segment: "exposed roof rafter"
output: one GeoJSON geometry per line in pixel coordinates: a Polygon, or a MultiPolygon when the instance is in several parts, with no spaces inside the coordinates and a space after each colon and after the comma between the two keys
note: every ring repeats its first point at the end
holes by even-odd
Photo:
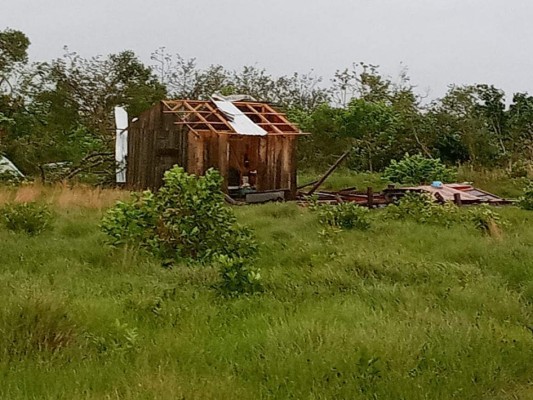
{"type": "MultiPolygon", "coordinates": [[[[232,127],[229,123],[226,116],[209,100],[162,100],[163,112],[176,115],[177,117],[175,124],[186,126],[194,132],[203,131],[209,131],[219,134],[240,135],[232,127]]],[[[289,121],[285,114],[277,111],[266,103],[247,101],[240,101],[232,103],[251,120],[267,132],[267,135],[306,135],[297,126],[289,121]]]]}

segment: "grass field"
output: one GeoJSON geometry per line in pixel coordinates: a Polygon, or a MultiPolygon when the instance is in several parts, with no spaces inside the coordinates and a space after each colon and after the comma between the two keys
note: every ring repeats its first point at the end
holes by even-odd
{"type": "MultiPolygon", "coordinates": [[[[103,211],[125,193],[82,189],[28,187],[18,190],[0,190],[0,202],[34,200],[50,202],[58,215],[54,229],[35,238],[0,230],[0,397],[4,399],[451,399],[533,399],[533,213],[510,207],[498,209],[508,222],[501,237],[485,236],[470,226],[441,227],[381,220],[379,211],[373,211],[373,226],[369,231],[331,232],[319,225],[315,214],[294,204],[272,204],[235,208],[239,221],[253,227],[262,246],[258,262],[265,285],[265,293],[236,299],[220,298],[212,287],[218,280],[215,268],[180,266],[165,270],[155,261],[131,250],[113,250],[105,246],[98,225],[103,211]]],[[[351,186],[352,179],[340,175],[333,178],[331,186],[351,186]]],[[[362,176],[360,183],[375,182],[376,176],[362,176]]]]}

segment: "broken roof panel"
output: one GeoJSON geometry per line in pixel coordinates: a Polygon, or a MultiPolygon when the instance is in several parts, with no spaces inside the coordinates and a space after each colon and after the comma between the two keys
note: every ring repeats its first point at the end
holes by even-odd
{"type": "Polygon", "coordinates": [[[227,121],[236,133],[244,135],[261,136],[266,136],[268,132],[256,124],[246,115],[230,101],[220,98],[213,98],[212,101],[223,114],[227,121]]]}

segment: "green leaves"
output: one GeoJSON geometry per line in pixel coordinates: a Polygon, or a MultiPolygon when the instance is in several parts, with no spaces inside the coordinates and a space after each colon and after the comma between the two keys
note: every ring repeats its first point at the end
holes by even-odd
{"type": "Polygon", "coordinates": [[[500,228],[506,224],[501,218],[499,214],[493,210],[488,204],[483,204],[469,210],[469,218],[470,222],[474,225],[474,227],[482,232],[493,236],[500,234],[500,228]]]}
{"type": "Polygon", "coordinates": [[[404,184],[428,184],[434,181],[453,182],[456,178],[456,171],[447,167],[438,159],[428,159],[419,154],[411,156],[406,153],[404,157],[401,161],[392,160],[389,166],[385,170],[383,174],[384,178],[392,182],[404,184]]]}
{"type": "Polygon", "coordinates": [[[14,204],[6,204],[0,211],[0,220],[7,229],[16,232],[23,232],[31,236],[37,235],[50,228],[52,222],[55,217],[45,204],[29,203],[16,203],[14,204]]]}
{"type": "Polygon", "coordinates": [[[27,50],[30,44],[28,37],[23,32],[11,29],[7,29],[0,32],[0,84],[2,80],[3,74],[7,72],[12,68],[14,64],[27,61],[27,50]]]}
{"type": "Polygon", "coordinates": [[[221,282],[217,287],[221,294],[228,297],[235,297],[244,294],[251,294],[263,291],[261,280],[260,271],[249,264],[249,260],[239,257],[232,257],[225,255],[220,255],[217,261],[219,268],[219,274],[221,278],[221,282]]]}
{"type": "Polygon", "coordinates": [[[449,226],[460,221],[459,208],[452,203],[446,203],[443,205],[436,204],[433,196],[428,193],[408,192],[399,200],[398,204],[388,206],[386,210],[386,217],[395,220],[410,220],[424,224],[432,224],[445,226],[449,226]]]}
{"type": "Polygon", "coordinates": [[[533,210],[533,181],[530,181],[528,185],[524,188],[524,192],[523,196],[520,197],[519,202],[520,207],[525,210],[533,210]]]}
{"type": "Polygon", "coordinates": [[[336,205],[322,205],[317,207],[320,222],[329,226],[344,229],[351,229],[366,230],[370,228],[369,214],[369,210],[354,203],[343,203],[336,205]]]}

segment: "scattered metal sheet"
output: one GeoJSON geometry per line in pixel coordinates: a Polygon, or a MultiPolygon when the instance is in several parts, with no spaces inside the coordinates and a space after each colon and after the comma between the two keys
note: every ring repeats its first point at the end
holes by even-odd
{"type": "Polygon", "coordinates": [[[469,184],[458,183],[444,184],[439,187],[427,185],[408,187],[401,187],[397,188],[392,185],[380,193],[374,193],[372,188],[368,188],[366,192],[359,192],[354,188],[350,188],[337,191],[316,191],[313,196],[309,196],[305,193],[300,193],[299,198],[302,204],[308,203],[311,197],[319,203],[330,204],[334,204],[346,202],[353,202],[363,206],[372,207],[381,207],[396,202],[408,192],[429,193],[434,196],[436,201],[441,203],[448,202],[454,202],[461,205],[476,204],[481,204],[502,205],[515,203],[513,200],[505,199],[480,189],[476,188],[469,184]]]}
{"type": "Polygon", "coordinates": [[[20,170],[7,158],[4,156],[0,155],[0,174],[10,174],[16,177],[20,178],[24,178],[24,176],[20,170]]]}
{"type": "Polygon", "coordinates": [[[394,189],[397,191],[419,191],[429,193],[435,196],[439,201],[450,202],[455,202],[459,201],[463,204],[479,204],[483,203],[492,204],[511,204],[512,200],[505,199],[477,188],[469,184],[461,183],[453,183],[449,184],[444,184],[440,187],[436,187],[429,185],[424,185],[413,187],[394,189]]]}

